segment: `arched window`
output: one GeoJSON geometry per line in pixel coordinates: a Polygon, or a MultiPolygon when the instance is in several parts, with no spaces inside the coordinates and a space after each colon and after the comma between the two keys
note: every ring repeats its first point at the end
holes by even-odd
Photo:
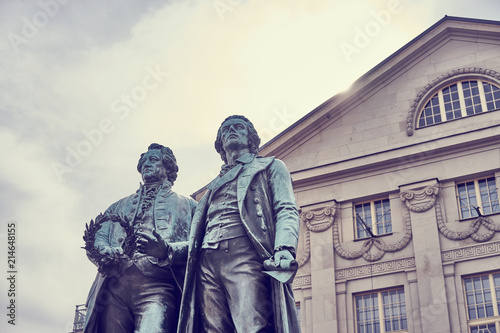
{"type": "Polygon", "coordinates": [[[417,128],[426,127],[432,125],[489,111],[500,109],[500,87],[485,80],[476,79],[455,82],[444,87],[438,91],[426,101],[418,117],[417,128]]]}

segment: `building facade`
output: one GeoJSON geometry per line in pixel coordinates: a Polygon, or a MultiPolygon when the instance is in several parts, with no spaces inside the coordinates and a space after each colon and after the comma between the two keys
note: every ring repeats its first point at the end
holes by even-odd
{"type": "Polygon", "coordinates": [[[264,146],[260,154],[282,159],[292,174],[294,189],[301,212],[301,225],[298,254],[300,269],[293,283],[303,333],[335,332],[348,333],[383,332],[500,332],[500,208],[497,189],[500,182],[500,22],[450,17],[445,17],[359,79],[348,90],[328,100],[264,146]]]}

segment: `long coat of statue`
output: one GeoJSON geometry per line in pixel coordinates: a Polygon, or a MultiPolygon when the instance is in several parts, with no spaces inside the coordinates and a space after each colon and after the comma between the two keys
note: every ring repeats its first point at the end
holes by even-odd
{"type": "MultiPolygon", "coordinates": [[[[237,179],[237,198],[240,217],[248,236],[262,261],[270,258],[274,254],[274,249],[282,246],[296,249],[298,241],[299,221],[299,216],[292,187],[290,174],[283,162],[272,157],[264,157],[256,156],[249,163],[245,164],[237,179]]],[[[209,199],[219,179],[219,176],[207,186],[207,191],[199,202],[191,225],[186,276],[184,283],[184,290],[181,305],[178,332],[187,333],[198,332],[197,324],[198,308],[196,301],[196,276],[197,262],[205,231],[206,216],[209,205],[209,199]]],[[[271,286],[274,322],[274,333],[295,333],[300,331],[291,284],[283,284],[272,278],[271,286]]]]}
{"type": "MultiPolygon", "coordinates": [[[[158,193],[153,203],[155,228],[163,239],[167,240],[172,249],[169,267],[177,283],[182,287],[185,270],[187,243],[190,227],[191,219],[195,210],[196,203],[193,199],[182,196],[172,191],[170,182],[165,180],[158,193]]],[[[120,200],[109,207],[104,215],[102,225],[96,235],[95,246],[101,241],[112,246],[122,246],[126,235],[124,230],[118,222],[109,220],[108,216],[114,216],[122,222],[131,223],[135,220],[144,190],[142,185],[136,193],[120,200]]],[[[87,304],[87,314],[84,327],[84,333],[101,333],[98,317],[100,312],[105,304],[105,296],[109,281],[114,277],[98,273],[88,297],[87,304]]]]}

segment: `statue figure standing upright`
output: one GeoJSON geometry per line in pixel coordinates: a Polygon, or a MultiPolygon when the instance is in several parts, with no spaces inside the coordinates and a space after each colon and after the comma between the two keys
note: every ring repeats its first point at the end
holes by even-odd
{"type": "Polygon", "coordinates": [[[260,139],[251,122],[245,117],[236,115],[226,118],[218,130],[215,147],[224,162],[220,174],[207,186],[207,190],[198,204],[192,223],[189,242],[188,259],[179,323],[178,332],[217,332],[221,333],[240,332],[300,332],[291,283],[298,266],[294,259],[298,241],[299,216],[292,187],[290,174],[283,162],[273,157],[262,157],[258,155],[260,139]]]}
{"type": "Polygon", "coordinates": [[[177,176],[178,168],[175,157],[171,149],[158,144],[151,144],[147,152],[141,155],[137,168],[141,174],[144,184],[133,194],[111,205],[107,210],[88,226],[84,237],[88,258],[98,266],[99,272],[89,294],[87,305],[87,315],[84,327],[84,333],[171,333],[176,332],[187,254],[187,243],[191,221],[197,201],[174,193],[171,188],[177,176]]]}

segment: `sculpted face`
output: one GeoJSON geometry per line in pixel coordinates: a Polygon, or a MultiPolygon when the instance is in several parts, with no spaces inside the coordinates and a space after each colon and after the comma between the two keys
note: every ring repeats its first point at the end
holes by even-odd
{"type": "Polygon", "coordinates": [[[239,119],[231,119],[225,122],[224,122],[221,128],[221,135],[222,145],[225,150],[229,149],[236,150],[247,148],[249,147],[249,138],[248,140],[249,133],[245,122],[239,119]]]}
{"type": "Polygon", "coordinates": [[[141,173],[144,183],[149,183],[153,182],[162,181],[167,177],[167,171],[165,167],[162,162],[162,156],[161,151],[157,149],[147,151],[142,158],[143,163],[141,169],[141,173]]]}

